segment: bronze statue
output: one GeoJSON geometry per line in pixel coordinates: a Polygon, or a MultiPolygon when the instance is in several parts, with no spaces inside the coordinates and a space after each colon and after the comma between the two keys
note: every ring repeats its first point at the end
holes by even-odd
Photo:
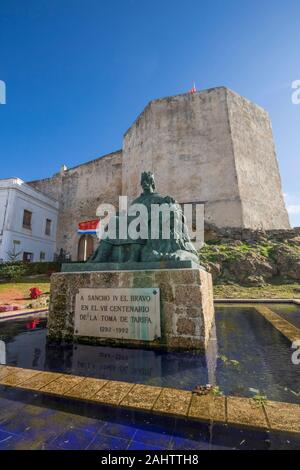
{"type": "MultiPolygon", "coordinates": [[[[134,239],[128,235],[125,239],[121,239],[118,235],[114,238],[107,237],[100,240],[98,247],[88,262],[107,263],[120,263],[141,262],[190,260],[198,263],[198,255],[189,237],[183,212],[180,204],[171,197],[161,195],[155,191],[155,184],[153,172],[143,172],[141,176],[141,184],[143,191],[140,196],[133,201],[130,208],[139,203],[146,208],[148,216],[143,222],[146,226],[147,230],[147,236],[140,236],[134,239]],[[167,219],[153,217],[157,220],[152,220],[153,216],[152,208],[155,206],[160,210],[166,209],[167,219]],[[151,228],[155,221],[157,225],[157,234],[154,238],[151,228]],[[164,237],[164,230],[166,224],[168,224],[169,235],[168,239],[164,237]]],[[[116,224],[118,229],[122,215],[116,216],[116,224]]],[[[127,219],[128,227],[135,218],[130,215],[127,219]]]]}

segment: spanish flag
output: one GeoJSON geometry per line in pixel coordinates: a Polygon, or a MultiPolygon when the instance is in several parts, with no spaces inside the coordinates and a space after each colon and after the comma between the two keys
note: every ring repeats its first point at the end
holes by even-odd
{"type": "Polygon", "coordinates": [[[78,228],[77,233],[80,234],[92,234],[90,235],[96,234],[96,230],[99,222],[98,218],[93,220],[83,221],[78,223],[78,228]]]}
{"type": "Polygon", "coordinates": [[[189,91],[188,93],[192,94],[197,92],[196,86],[195,85],[195,81],[193,85],[193,86],[189,91]]]}

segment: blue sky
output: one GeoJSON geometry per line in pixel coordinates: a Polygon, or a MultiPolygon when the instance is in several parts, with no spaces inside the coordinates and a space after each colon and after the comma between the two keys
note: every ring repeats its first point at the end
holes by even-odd
{"type": "Polygon", "coordinates": [[[62,163],[72,166],[121,148],[123,134],[150,99],[186,92],[195,80],[198,90],[225,85],[267,109],[271,116],[284,191],[293,224],[300,226],[299,148],[300,144],[300,105],[292,104],[292,82],[300,79],[300,0],[216,0],[214,2],[195,0],[0,0],[0,80],[5,81],[7,89],[7,104],[0,106],[0,135],[1,177],[18,176],[26,180],[46,177],[58,171],[62,163]]]}

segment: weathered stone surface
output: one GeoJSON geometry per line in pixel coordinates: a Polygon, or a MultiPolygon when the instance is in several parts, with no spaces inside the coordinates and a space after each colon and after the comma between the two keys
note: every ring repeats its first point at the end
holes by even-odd
{"type": "MultiPolygon", "coordinates": [[[[171,270],[133,271],[60,273],[53,274],[51,278],[51,288],[50,307],[48,325],[49,337],[61,339],[74,340],[74,322],[75,298],[80,288],[121,287],[143,287],[160,288],[161,338],[150,341],[144,341],[143,345],[149,347],[158,347],[192,349],[205,348],[208,342],[210,331],[214,321],[213,293],[211,275],[202,269],[178,269],[175,276],[171,270]],[[192,286],[188,283],[193,280],[192,286]]],[[[76,340],[102,344],[128,344],[141,345],[140,341],[120,339],[76,337],[76,340]]]]}
{"type": "Polygon", "coordinates": [[[152,277],[147,273],[147,274],[143,272],[139,271],[137,271],[136,275],[133,275],[132,278],[132,287],[139,288],[149,287],[153,287],[152,282],[152,277]]]}
{"type": "Polygon", "coordinates": [[[240,279],[241,282],[251,284],[250,278],[253,277],[259,278],[260,277],[266,280],[270,279],[276,274],[276,270],[275,266],[271,262],[261,255],[257,253],[249,252],[244,254],[243,254],[237,259],[230,261],[228,261],[227,266],[228,271],[235,277],[240,279]]]}
{"type": "Polygon", "coordinates": [[[186,416],[187,415],[192,396],[192,393],[187,391],[174,389],[169,389],[165,388],[159,396],[152,410],[164,413],[170,413],[176,415],[186,416]]]}
{"type": "Polygon", "coordinates": [[[178,306],[182,305],[186,307],[190,307],[194,305],[200,305],[202,301],[201,295],[201,291],[198,286],[179,285],[175,287],[175,302],[178,306]]]}
{"type": "Polygon", "coordinates": [[[205,201],[205,218],[207,223],[223,228],[279,229],[289,227],[288,215],[285,208],[269,116],[263,109],[224,87],[219,87],[192,94],[184,94],[151,101],[124,135],[123,150],[102,157],[59,173],[49,178],[28,183],[44,193],[60,201],[57,241],[58,249],[62,248],[71,253],[73,261],[77,259],[78,239],[76,231],[78,222],[94,218],[97,206],[101,203],[117,204],[119,194],[128,195],[131,200],[139,195],[140,173],[152,169],[159,169],[157,184],[163,194],[173,194],[180,203],[205,201]]]}
{"type": "Polygon", "coordinates": [[[102,389],[107,382],[106,380],[99,379],[87,378],[80,382],[79,383],[79,384],[67,391],[65,395],[69,397],[77,398],[81,399],[85,399],[87,400],[91,398],[102,389]]]}
{"type": "Polygon", "coordinates": [[[134,386],[134,384],[125,382],[117,381],[109,381],[103,388],[93,396],[93,400],[98,401],[102,403],[111,404],[117,405],[121,403],[121,402],[134,386]]]}
{"type": "Polygon", "coordinates": [[[149,386],[141,384],[136,384],[130,391],[122,401],[120,405],[140,409],[146,409],[151,410],[153,407],[158,397],[162,391],[162,388],[160,387],[149,386]]]}
{"type": "MultiPolygon", "coordinates": [[[[268,428],[273,431],[300,433],[300,405],[270,401],[262,405],[258,404],[252,399],[241,397],[218,397],[211,395],[203,395],[199,396],[191,392],[177,389],[164,388],[132,383],[97,379],[86,377],[68,376],[56,372],[57,378],[53,381],[59,385],[52,392],[59,396],[72,398],[72,393],[75,398],[100,403],[152,411],[158,413],[182,416],[196,420],[212,421],[235,424],[239,427],[249,426],[254,428],[263,429],[268,428]]],[[[36,383],[33,379],[35,377],[47,376],[49,373],[7,366],[0,366],[0,372],[6,372],[6,377],[12,375],[24,378],[26,375],[27,379],[24,383],[16,381],[12,386],[23,389],[25,384],[32,383],[32,389],[29,385],[28,390],[36,390],[36,383]],[[15,373],[10,373],[13,368],[15,373]],[[31,376],[32,380],[27,378],[31,376]]],[[[39,393],[49,393],[46,386],[39,393]]]]}
{"type": "Polygon", "coordinates": [[[176,318],[176,315],[174,315],[174,303],[164,302],[163,307],[163,315],[161,315],[161,327],[163,334],[167,336],[171,336],[176,334],[176,326],[175,322],[176,318]]]}
{"type": "Polygon", "coordinates": [[[32,377],[33,377],[39,373],[39,371],[33,370],[20,369],[16,369],[14,372],[7,374],[9,375],[4,375],[1,379],[1,384],[6,385],[15,386],[21,384],[32,377]]]}
{"type": "Polygon", "coordinates": [[[161,290],[163,303],[164,302],[168,302],[172,304],[174,304],[174,298],[173,287],[171,283],[161,282],[160,282],[159,286],[161,290]]]}
{"type": "Polygon", "coordinates": [[[198,311],[196,307],[185,307],[179,306],[181,307],[176,307],[176,308],[175,312],[177,316],[184,316],[187,318],[193,318],[198,316],[198,311]]]}
{"type": "Polygon", "coordinates": [[[300,241],[300,227],[269,230],[231,227],[218,227],[214,224],[205,221],[205,241],[209,241],[211,242],[219,240],[223,243],[227,243],[231,240],[235,240],[240,245],[242,241],[249,242],[264,242],[268,240],[273,240],[279,242],[288,242],[292,244],[299,245],[300,241]]]}
{"type": "Polygon", "coordinates": [[[177,323],[177,333],[180,335],[185,335],[194,336],[196,331],[196,327],[194,321],[190,319],[186,318],[178,318],[177,323]]]}
{"type": "Polygon", "coordinates": [[[225,422],[226,418],[225,407],[225,397],[215,397],[211,395],[203,395],[201,396],[193,395],[190,407],[188,416],[191,417],[211,421],[225,422]]]}
{"type": "Polygon", "coordinates": [[[4,366],[5,365],[0,365],[0,380],[5,378],[7,376],[15,372],[14,367],[4,366]]]}
{"type": "MultiPolygon", "coordinates": [[[[79,238],[77,232],[77,228],[78,222],[96,218],[96,210],[100,203],[107,203],[117,205],[118,201],[118,197],[122,192],[121,180],[122,176],[122,151],[112,153],[59,173],[49,178],[28,183],[44,193],[57,199],[60,202],[59,211],[57,237],[57,247],[59,251],[62,248],[72,256],[72,260],[78,260],[78,246],[79,238]]],[[[94,249],[97,245],[97,240],[94,236],[94,249]]]]}
{"type": "Polygon", "coordinates": [[[234,397],[227,397],[227,415],[228,423],[233,424],[237,424],[250,426],[257,427],[263,427],[267,428],[268,424],[262,406],[258,404],[252,399],[246,400],[244,398],[234,397]]]}
{"type": "Polygon", "coordinates": [[[71,375],[63,375],[53,381],[52,381],[40,389],[44,392],[52,394],[57,394],[59,395],[67,393],[70,389],[74,387],[84,380],[84,377],[77,376],[71,375]]]}
{"type": "Polygon", "coordinates": [[[169,283],[171,279],[172,273],[173,270],[169,269],[167,271],[158,269],[158,270],[155,271],[154,275],[154,279],[157,284],[157,285],[161,283],[169,283]]]}
{"type": "Polygon", "coordinates": [[[24,388],[34,390],[38,390],[55,380],[60,377],[60,374],[56,373],[48,372],[41,372],[22,383],[22,388],[24,388]]]}
{"type": "Polygon", "coordinates": [[[215,281],[220,275],[222,271],[222,267],[221,263],[211,262],[210,262],[208,266],[208,270],[212,276],[213,281],[215,281]]]}
{"type": "Polygon", "coordinates": [[[289,228],[288,215],[285,206],[276,156],[270,120],[267,112],[235,93],[230,91],[226,93],[227,99],[228,113],[238,186],[242,209],[243,227],[248,228],[272,229],[283,228],[289,228]]]}
{"type": "Polygon", "coordinates": [[[268,115],[264,110],[224,87],[219,87],[191,95],[180,95],[151,101],[124,136],[122,178],[122,186],[123,194],[128,194],[132,199],[139,194],[139,174],[149,168],[161,168],[157,178],[158,187],[166,194],[173,194],[178,201],[205,201],[205,219],[221,227],[280,228],[288,228],[289,224],[282,194],[280,178],[274,148],[271,126],[268,115]],[[177,176],[180,167],[180,177],[177,176]]]}
{"type": "Polygon", "coordinates": [[[244,236],[244,231],[237,232],[228,229],[227,237],[222,238],[224,230],[220,231],[214,242],[211,241],[202,248],[199,253],[200,264],[204,266],[212,275],[214,280],[218,282],[232,282],[245,285],[260,286],[276,280],[280,282],[284,278],[294,280],[300,280],[300,248],[295,235],[297,229],[285,231],[286,239],[282,241],[281,232],[277,239],[278,233],[268,232],[265,237],[259,236],[260,232],[249,231],[249,238],[244,241],[235,239],[235,236],[244,236]]]}
{"type": "Polygon", "coordinates": [[[193,285],[197,285],[199,282],[199,275],[198,271],[190,270],[181,271],[177,271],[176,269],[170,271],[170,278],[174,285],[180,285],[180,284],[184,285],[188,285],[192,286],[193,285]]]}
{"type": "Polygon", "coordinates": [[[271,402],[269,405],[265,406],[266,413],[272,429],[275,430],[281,430],[291,432],[300,432],[300,412],[299,405],[280,402],[271,402]]]}
{"type": "Polygon", "coordinates": [[[286,276],[292,279],[299,280],[300,278],[300,251],[297,244],[296,249],[290,245],[283,245],[283,244],[274,248],[274,252],[273,256],[275,257],[280,275],[282,276],[286,276]]]}

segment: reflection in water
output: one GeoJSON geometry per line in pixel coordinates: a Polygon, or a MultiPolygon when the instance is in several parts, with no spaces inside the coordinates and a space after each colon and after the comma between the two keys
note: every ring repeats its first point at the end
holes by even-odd
{"type": "Polygon", "coordinates": [[[72,373],[76,372],[83,375],[99,376],[119,380],[126,380],[127,377],[131,377],[146,383],[149,383],[153,379],[161,377],[162,373],[162,356],[152,351],[141,350],[138,354],[136,350],[129,349],[113,348],[109,347],[98,350],[93,355],[93,346],[74,345],[73,350],[72,373]],[[91,363],[91,357],[93,357],[93,361],[91,363]]]}
{"type": "MultiPolygon", "coordinates": [[[[80,375],[192,390],[195,386],[210,383],[219,386],[224,393],[229,395],[253,396],[252,388],[264,394],[270,399],[300,403],[300,397],[296,395],[300,390],[300,378],[299,367],[292,364],[290,343],[276,329],[252,308],[240,308],[233,306],[216,308],[216,324],[206,353],[198,352],[172,352],[86,345],[48,341],[46,335],[46,319],[41,318],[39,323],[35,323],[33,328],[27,329],[28,319],[0,322],[0,338],[5,344],[7,364],[28,368],[56,371],[80,375]]],[[[3,356],[0,361],[6,362],[3,356]]]]}
{"type": "Polygon", "coordinates": [[[35,318],[31,320],[26,323],[26,328],[30,330],[36,329],[36,328],[39,324],[40,323],[40,319],[39,318],[35,318]]]}
{"type": "Polygon", "coordinates": [[[2,340],[0,340],[0,364],[6,364],[6,345],[4,341],[2,340]]]}
{"type": "Polygon", "coordinates": [[[217,360],[218,356],[218,347],[216,331],[216,326],[214,323],[211,333],[210,341],[207,348],[205,353],[206,357],[207,370],[208,374],[208,383],[212,385],[216,385],[217,381],[216,380],[217,360]]]}
{"type": "Polygon", "coordinates": [[[134,349],[104,346],[94,346],[82,344],[59,344],[48,341],[46,349],[46,358],[45,369],[71,373],[75,374],[114,380],[120,380],[146,384],[168,386],[192,389],[195,384],[195,378],[202,383],[207,381],[207,374],[204,354],[177,352],[168,353],[163,351],[134,349]]]}

